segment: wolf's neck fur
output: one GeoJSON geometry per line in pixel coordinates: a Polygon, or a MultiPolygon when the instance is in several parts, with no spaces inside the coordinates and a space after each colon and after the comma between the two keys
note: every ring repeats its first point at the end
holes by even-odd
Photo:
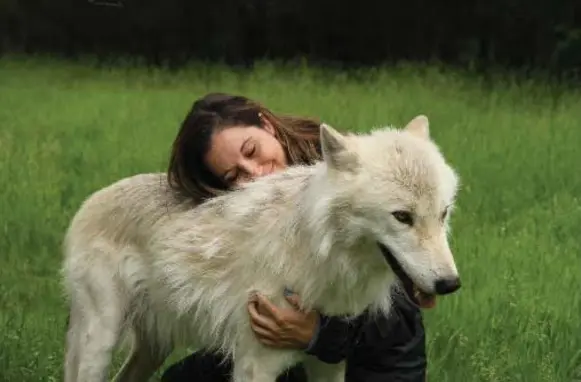
{"type": "MultiPolygon", "coordinates": [[[[389,287],[393,279],[387,264],[381,255],[376,243],[366,236],[351,212],[344,197],[340,195],[329,174],[325,163],[320,163],[315,166],[298,170],[296,174],[304,183],[302,190],[288,195],[285,203],[295,202],[294,208],[287,209],[288,216],[281,217],[287,233],[294,236],[297,253],[288,255],[302,258],[302,269],[297,269],[297,277],[303,285],[289,286],[299,293],[306,305],[314,306],[325,311],[329,314],[358,314],[371,303],[374,309],[387,310],[389,303],[389,287]],[[304,285],[306,279],[309,285],[304,285]]],[[[291,279],[293,272],[288,272],[291,279]]]]}

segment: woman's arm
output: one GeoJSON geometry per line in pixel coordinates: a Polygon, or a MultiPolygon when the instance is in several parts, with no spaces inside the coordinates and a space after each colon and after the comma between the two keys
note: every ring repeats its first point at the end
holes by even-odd
{"type": "Polygon", "coordinates": [[[251,318],[251,326],[260,341],[265,345],[280,348],[299,348],[327,363],[337,363],[344,359],[353,348],[360,329],[362,319],[348,320],[338,317],[330,317],[322,315],[315,311],[302,311],[299,307],[299,300],[297,294],[290,294],[285,296],[293,308],[287,309],[277,307],[262,295],[257,295],[251,298],[248,307],[251,318]]]}

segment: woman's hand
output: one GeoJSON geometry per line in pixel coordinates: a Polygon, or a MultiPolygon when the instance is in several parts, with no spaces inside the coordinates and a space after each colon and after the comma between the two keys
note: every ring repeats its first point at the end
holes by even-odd
{"type": "Polygon", "coordinates": [[[285,297],[293,308],[279,308],[274,305],[265,297],[258,293],[249,299],[248,310],[251,317],[251,326],[253,330],[260,342],[268,346],[279,348],[298,348],[302,349],[308,346],[316,330],[318,324],[319,316],[318,312],[314,311],[304,312],[299,307],[299,298],[295,293],[285,297]]]}

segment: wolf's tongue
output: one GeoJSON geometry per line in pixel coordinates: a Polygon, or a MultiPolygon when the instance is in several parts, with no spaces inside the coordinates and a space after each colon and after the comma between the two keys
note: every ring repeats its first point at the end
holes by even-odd
{"type": "Polygon", "coordinates": [[[434,295],[430,295],[422,293],[419,293],[417,297],[418,303],[419,301],[419,306],[424,309],[430,309],[435,307],[436,305],[436,296],[434,295]]]}

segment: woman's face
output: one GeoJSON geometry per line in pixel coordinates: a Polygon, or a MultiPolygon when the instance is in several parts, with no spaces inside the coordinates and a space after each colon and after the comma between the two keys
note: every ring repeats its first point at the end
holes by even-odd
{"type": "Polygon", "coordinates": [[[286,155],[282,146],[274,135],[274,128],[268,121],[264,120],[264,128],[253,126],[233,126],[219,131],[212,136],[210,149],[205,158],[207,164],[213,173],[220,177],[230,185],[234,185],[284,169],[287,165],[286,155]]]}

